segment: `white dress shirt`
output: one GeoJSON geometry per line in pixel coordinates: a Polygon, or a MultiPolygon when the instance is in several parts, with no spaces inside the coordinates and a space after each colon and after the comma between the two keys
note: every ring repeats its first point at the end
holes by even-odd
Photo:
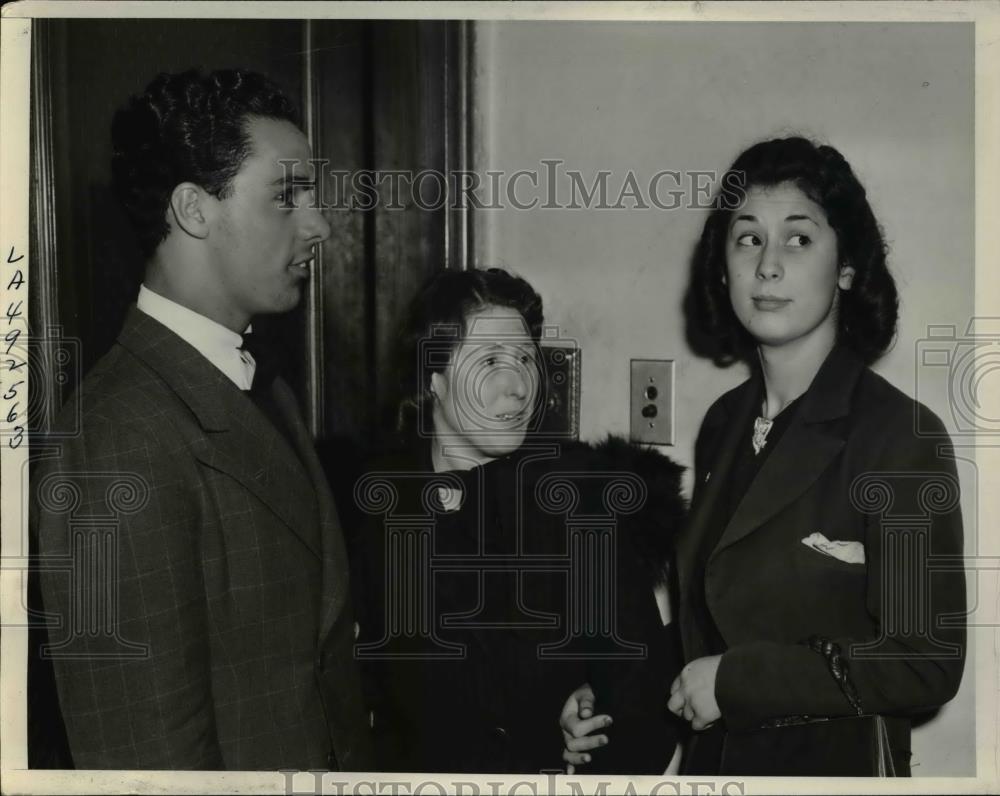
{"type": "Polygon", "coordinates": [[[250,390],[255,369],[254,359],[249,353],[241,349],[243,342],[242,336],[208,318],[164,297],[142,285],[137,300],[138,309],[165,326],[192,346],[222,372],[241,390],[250,390]]]}

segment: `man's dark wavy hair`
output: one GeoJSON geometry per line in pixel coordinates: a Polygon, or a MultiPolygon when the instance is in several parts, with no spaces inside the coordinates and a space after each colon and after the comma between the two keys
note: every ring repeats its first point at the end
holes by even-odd
{"type": "Polygon", "coordinates": [[[822,208],[837,237],[839,264],[855,268],[851,289],[840,292],[837,341],[853,350],[869,365],[883,355],[895,337],[899,296],[886,264],[887,247],[865,191],[845,158],[834,147],[817,144],[801,136],[763,141],[742,152],[724,176],[691,261],[691,279],[686,302],[694,346],[723,364],[751,357],[756,343],[736,318],[723,277],[726,272],[726,244],[732,212],[740,207],[749,189],[791,183],[822,208]]]}
{"type": "Polygon", "coordinates": [[[432,398],[427,391],[432,373],[444,371],[450,361],[450,355],[468,332],[467,321],[469,314],[488,306],[497,306],[516,310],[524,318],[533,341],[537,344],[541,336],[544,319],[542,298],[527,281],[500,268],[460,270],[445,270],[437,272],[424,283],[411,302],[397,341],[398,405],[396,430],[405,436],[431,432],[432,398]]]}
{"type": "Polygon", "coordinates": [[[116,112],[112,124],[112,182],[116,194],[128,213],[144,257],[150,257],[169,232],[166,212],[172,190],[182,182],[193,182],[221,200],[231,193],[233,179],[251,151],[247,123],[250,117],[281,119],[300,125],[297,109],[278,87],[261,74],[233,68],[205,74],[198,70],[158,75],[139,96],[134,96],[116,112]]]}

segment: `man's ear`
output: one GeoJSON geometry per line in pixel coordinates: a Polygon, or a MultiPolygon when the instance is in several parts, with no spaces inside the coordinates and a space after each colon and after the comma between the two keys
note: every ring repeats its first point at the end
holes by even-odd
{"type": "Polygon", "coordinates": [[[169,209],[171,220],[175,224],[187,234],[198,239],[204,239],[208,237],[209,229],[210,204],[211,198],[201,187],[189,182],[177,184],[170,197],[169,209]]]}

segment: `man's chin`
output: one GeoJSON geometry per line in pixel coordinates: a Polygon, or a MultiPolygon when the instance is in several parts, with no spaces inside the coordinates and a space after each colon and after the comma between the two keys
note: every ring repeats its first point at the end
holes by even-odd
{"type": "Polygon", "coordinates": [[[272,301],[268,302],[266,306],[261,307],[255,314],[255,316],[285,314],[295,309],[300,303],[302,299],[303,293],[301,286],[297,286],[279,296],[275,296],[272,301]]]}

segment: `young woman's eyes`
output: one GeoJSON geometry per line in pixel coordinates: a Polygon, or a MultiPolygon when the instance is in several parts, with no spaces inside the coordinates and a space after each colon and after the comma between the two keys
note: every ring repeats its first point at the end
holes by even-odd
{"type": "MultiPolygon", "coordinates": [[[[754,247],[764,245],[761,236],[755,233],[748,232],[738,236],[736,240],[736,245],[744,247],[754,247]]],[[[812,242],[810,237],[805,234],[793,234],[787,240],[786,245],[791,248],[803,248],[807,246],[812,242]]]]}

